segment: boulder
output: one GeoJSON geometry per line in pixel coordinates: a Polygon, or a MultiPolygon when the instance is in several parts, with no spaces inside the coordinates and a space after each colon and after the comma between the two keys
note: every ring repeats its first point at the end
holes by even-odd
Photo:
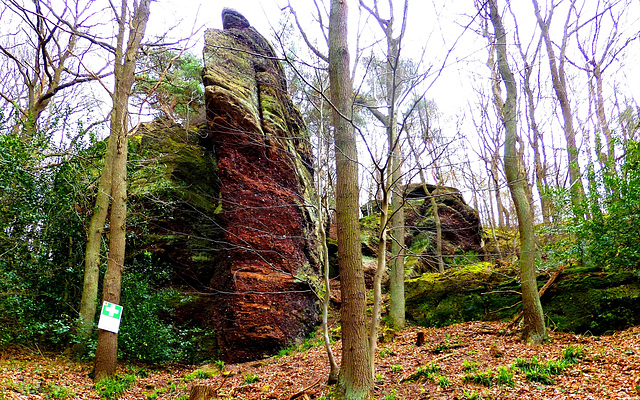
{"type": "MultiPolygon", "coordinates": [[[[482,230],[478,211],[467,204],[459,190],[451,187],[428,184],[408,184],[405,189],[405,244],[409,250],[405,262],[405,266],[408,277],[414,277],[424,272],[438,270],[435,262],[436,236],[436,227],[432,209],[431,198],[435,198],[441,223],[442,235],[442,250],[445,257],[452,258],[457,255],[473,252],[479,255],[485,251],[482,236],[482,230]]],[[[376,249],[379,229],[379,204],[374,200],[362,206],[361,211],[364,216],[361,220],[361,230],[365,239],[362,249],[376,249]]]]}
{"type": "MultiPolygon", "coordinates": [[[[422,326],[434,327],[474,320],[511,320],[521,309],[519,303],[521,299],[517,268],[511,265],[493,265],[486,262],[446,270],[444,274],[426,273],[417,278],[409,279],[405,282],[407,313],[407,318],[422,326]]],[[[608,271],[594,267],[567,266],[541,297],[542,304],[548,326],[558,331],[600,335],[627,328],[640,323],[640,281],[636,273],[629,271],[608,271]]],[[[538,288],[542,287],[555,271],[546,271],[538,275],[538,288]]]]}

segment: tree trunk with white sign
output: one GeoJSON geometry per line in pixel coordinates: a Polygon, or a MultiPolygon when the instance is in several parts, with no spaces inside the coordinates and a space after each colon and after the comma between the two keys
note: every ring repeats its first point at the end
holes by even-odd
{"type": "MultiPolygon", "coordinates": [[[[120,15],[115,16],[119,26],[114,70],[115,80],[115,89],[112,95],[113,107],[110,117],[111,141],[115,141],[115,152],[112,159],[111,172],[112,176],[111,191],[110,235],[108,261],[103,284],[103,300],[119,304],[122,273],[124,264],[126,231],[126,195],[127,134],[128,128],[128,103],[135,75],[136,57],[145,32],[149,16],[149,7],[151,0],[141,0],[140,3],[134,2],[133,13],[129,21],[127,3],[123,0],[120,15]],[[128,35],[128,41],[125,49],[125,40],[128,35]]],[[[116,370],[117,348],[117,334],[100,329],[96,351],[94,371],[94,381],[113,376],[116,370]]]]}

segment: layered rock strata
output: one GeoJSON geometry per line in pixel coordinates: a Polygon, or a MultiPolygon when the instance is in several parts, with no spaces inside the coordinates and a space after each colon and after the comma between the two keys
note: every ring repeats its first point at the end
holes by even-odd
{"type": "Polygon", "coordinates": [[[316,231],[319,223],[314,202],[311,156],[306,129],[301,116],[288,95],[284,71],[271,45],[237,12],[225,8],[223,12],[224,30],[206,30],[205,37],[203,81],[205,85],[207,129],[203,132],[216,157],[220,187],[218,220],[221,228],[221,245],[224,256],[217,260],[210,286],[215,304],[212,321],[218,333],[219,345],[226,360],[234,362],[250,360],[269,354],[306,336],[318,321],[317,299],[313,287],[317,283],[320,264],[316,231]]]}

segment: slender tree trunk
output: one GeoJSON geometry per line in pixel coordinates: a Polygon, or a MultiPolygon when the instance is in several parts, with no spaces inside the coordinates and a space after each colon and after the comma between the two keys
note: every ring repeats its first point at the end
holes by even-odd
{"type": "Polygon", "coordinates": [[[600,158],[604,166],[607,166],[611,168],[615,171],[615,165],[610,163],[610,160],[615,159],[615,151],[612,134],[607,119],[605,112],[603,93],[603,81],[601,63],[594,63],[593,68],[593,77],[596,83],[594,97],[596,104],[596,113],[599,129],[603,134],[605,141],[604,145],[605,149],[605,152],[600,151],[600,158]]]}
{"type": "MultiPolygon", "coordinates": [[[[400,31],[394,38],[394,25],[395,21],[394,4],[393,0],[389,1],[389,18],[382,17],[378,5],[378,0],[373,0],[373,7],[367,6],[364,1],[360,0],[360,6],[367,10],[378,22],[385,35],[387,46],[384,80],[386,92],[387,114],[385,115],[373,108],[369,110],[385,125],[389,149],[388,154],[388,175],[390,179],[390,184],[382,189],[391,191],[391,207],[389,212],[391,241],[391,264],[389,280],[390,286],[390,297],[389,314],[397,328],[403,329],[405,325],[404,272],[404,203],[401,160],[402,154],[397,125],[397,107],[399,102],[398,95],[401,82],[398,73],[400,66],[400,54],[401,44],[406,28],[408,9],[408,0],[404,0],[400,31]]],[[[380,181],[384,187],[384,181],[380,181]]]]}
{"type": "Polygon", "coordinates": [[[508,64],[508,55],[506,45],[506,34],[497,7],[497,0],[488,0],[490,11],[490,18],[495,31],[496,47],[499,71],[506,88],[507,96],[504,104],[496,104],[502,109],[501,117],[506,133],[505,137],[504,160],[505,173],[516,209],[518,220],[521,250],[520,259],[520,276],[522,289],[523,311],[525,326],[523,337],[527,343],[535,345],[541,344],[546,337],[546,333],[541,305],[536,282],[535,267],[535,236],[530,198],[527,192],[527,176],[524,169],[522,154],[517,152],[516,143],[518,139],[517,124],[516,82],[508,64]]]}
{"type": "Polygon", "coordinates": [[[552,205],[545,182],[546,178],[546,172],[541,159],[541,152],[540,147],[543,146],[542,136],[537,123],[535,112],[535,104],[533,91],[531,87],[530,81],[532,69],[521,49],[522,57],[525,63],[523,88],[527,102],[528,120],[532,138],[530,143],[533,150],[536,185],[540,196],[541,211],[544,224],[549,225],[551,221],[552,205]]]}
{"type": "MultiPolygon", "coordinates": [[[[328,315],[329,305],[331,300],[330,295],[331,293],[329,271],[329,255],[327,243],[326,232],[324,226],[324,222],[322,222],[319,229],[320,237],[320,241],[323,257],[323,266],[324,284],[326,288],[324,297],[322,301],[323,310],[322,321],[323,336],[328,357],[330,369],[327,384],[335,384],[337,381],[339,372],[339,368],[336,362],[331,346],[328,323],[328,315]]],[[[321,211],[323,209],[327,209],[319,200],[318,202],[321,211]]],[[[320,221],[324,221],[323,214],[324,213],[320,212],[320,221]]]]}
{"type": "Polygon", "coordinates": [[[391,191],[391,222],[390,220],[392,242],[391,245],[391,264],[389,281],[390,289],[390,298],[389,313],[396,327],[400,329],[404,328],[406,324],[405,320],[404,273],[405,248],[404,237],[405,233],[403,184],[402,186],[401,150],[397,130],[396,118],[394,117],[388,127],[391,163],[390,162],[391,174],[391,184],[389,188],[391,191]]]}
{"type": "Polygon", "coordinates": [[[329,221],[330,217],[329,208],[327,202],[329,187],[328,179],[329,174],[327,170],[327,177],[323,177],[325,169],[324,167],[329,159],[329,145],[323,146],[323,143],[327,143],[331,142],[325,136],[324,111],[326,110],[322,101],[318,108],[320,116],[318,121],[320,126],[317,134],[321,136],[318,145],[318,156],[316,161],[325,165],[318,165],[317,172],[317,180],[318,184],[316,192],[319,211],[319,219],[321,222],[319,230],[321,251],[322,251],[324,284],[326,288],[324,298],[322,304],[322,325],[324,341],[330,369],[327,384],[335,384],[338,378],[339,370],[331,345],[328,322],[328,316],[331,299],[330,272],[329,255],[325,225],[325,220],[329,221]]]}
{"type": "MultiPolygon", "coordinates": [[[[404,192],[402,182],[402,152],[400,139],[397,126],[397,94],[399,81],[398,74],[400,51],[399,45],[403,35],[393,39],[393,15],[387,26],[387,51],[386,80],[388,109],[387,128],[387,134],[389,145],[390,169],[391,184],[388,188],[391,192],[391,215],[390,219],[391,233],[391,264],[389,280],[390,297],[389,314],[395,326],[402,330],[405,326],[404,259],[405,247],[404,238],[405,231],[404,210],[404,192]]],[[[405,3],[403,23],[406,21],[407,3],[405,3]]]]}
{"type": "Polygon", "coordinates": [[[380,227],[378,245],[377,270],[374,276],[373,289],[374,294],[371,326],[369,339],[370,363],[370,373],[372,377],[375,375],[375,356],[377,345],[378,332],[381,318],[382,298],[381,286],[382,278],[387,267],[386,257],[387,259],[387,232],[389,220],[388,218],[389,208],[389,195],[390,185],[385,182],[384,173],[381,173],[381,183],[383,195],[380,210],[380,227]]]}
{"type": "MultiPolygon", "coordinates": [[[[120,16],[116,16],[119,27],[114,70],[115,86],[112,96],[113,106],[110,123],[111,135],[115,142],[115,151],[112,162],[112,175],[111,194],[112,200],[110,218],[110,235],[107,268],[103,283],[103,301],[120,303],[121,281],[124,264],[126,245],[126,229],[127,201],[126,174],[127,158],[128,106],[130,94],[135,75],[136,56],[145,33],[146,27],[149,17],[149,7],[151,0],[142,0],[134,6],[132,18],[127,25],[127,1],[123,0],[120,16]],[[124,47],[127,26],[129,31],[126,49],[124,47]]],[[[117,334],[99,329],[94,368],[94,381],[113,376],[116,370],[117,354],[117,334]]]]}
{"type": "Polygon", "coordinates": [[[498,169],[499,158],[497,150],[495,150],[491,158],[491,174],[492,180],[494,187],[494,193],[496,201],[498,217],[498,227],[503,228],[508,227],[510,224],[508,217],[508,213],[505,207],[502,202],[498,169]]]}
{"type": "Polygon", "coordinates": [[[435,197],[438,192],[436,185],[436,189],[431,195],[431,203],[434,220],[436,231],[436,256],[438,268],[439,273],[444,273],[444,263],[442,253],[442,232],[441,221],[439,215],[438,204],[435,197]]]}
{"type": "Polygon", "coordinates": [[[418,153],[410,139],[408,142],[416,163],[422,187],[425,195],[430,196],[430,200],[436,229],[436,256],[439,273],[444,273],[444,264],[442,252],[442,228],[438,210],[438,206],[435,197],[438,191],[437,189],[439,182],[436,185],[436,190],[433,192],[429,192],[423,167],[420,162],[418,153]]]}
{"type": "Polygon", "coordinates": [[[332,117],[333,122],[336,160],[336,207],[338,231],[338,260],[340,272],[342,304],[341,309],[342,331],[342,362],[337,387],[338,397],[349,399],[367,399],[373,390],[373,378],[371,374],[366,323],[366,295],[360,245],[359,213],[358,200],[358,170],[356,140],[354,128],[346,118],[351,115],[352,84],[349,72],[349,53],[347,39],[348,6],[345,0],[332,0],[330,8],[329,35],[329,75],[331,100],[334,106],[332,117]]]}
{"type": "MultiPolygon", "coordinates": [[[[126,227],[126,174],[127,152],[127,115],[126,108],[128,101],[128,96],[122,97],[118,95],[118,89],[114,97],[114,112],[111,117],[111,129],[118,133],[116,137],[117,147],[113,163],[112,200],[110,218],[110,227],[109,250],[106,270],[103,282],[102,300],[113,303],[120,304],[121,283],[125,257],[126,227]],[[122,100],[127,100],[123,105],[122,100]],[[115,105],[118,100],[119,104],[115,105]]],[[[94,377],[96,381],[115,375],[117,358],[117,334],[103,330],[99,330],[95,361],[94,377]]]]}
{"type": "Polygon", "coordinates": [[[112,175],[111,170],[117,141],[116,137],[110,136],[108,141],[107,152],[104,159],[104,164],[98,187],[94,209],[94,213],[91,218],[88,231],[85,255],[85,262],[84,281],[79,313],[79,319],[76,326],[79,341],[73,346],[72,351],[77,357],[85,353],[87,341],[92,333],[97,308],[100,259],[100,252],[104,227],[110,202],[112,175]]]}

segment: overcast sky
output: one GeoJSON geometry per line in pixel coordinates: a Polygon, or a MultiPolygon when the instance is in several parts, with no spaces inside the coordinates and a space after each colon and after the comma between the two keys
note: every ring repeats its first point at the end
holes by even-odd
{"type": "MultiPolygon", "coordinates": [[[[470,116],[478,102],[477,90],[487,86],[489,80],[487,40],[473,30],[479,30],[479,21],[473,0],[411,0],[408,25],[403,57],[420,58],[436,72],[444,65],[442,72],[429,88],[426,97],[435,101],[442,116],[442,120],[450,130],[461,129],[470,140],[472,149],[474,132],[470,116]],[[464,115],[464,125],[456,127],[464,115]]],[[[221,29],[221,12],[224,7],[233,8],[242,13],[257,30],[270,39],[272,30],[277,28],[287,0],[160,0],[153,3],[149,34],[163,34],[168,27],[180,24],[175,36],[186,36],[192,29],[201,27],[221,29]]],[[[640,41],[635,40],[606,75],[606,95],[610,97],[615,90],[622,96],[637,98],[640,93],[640,79],[636,71],[640,61],[640,41]]],[[[524,47],[530,46],[537,27],[531,0],[511,0],[511,11],[503,9],[503,17],[509,36],[508,40],[512,46],[516,29],[511,13],[517,18],[519,36],[524,47]]],[[[545,53],[540,65],[547,98],[537,111],[542,126],[560,148],[564,146],[559,119],[554,116],[555,105],[548,78],[548,62],[545,53]]],[[[358,12],[356,0],[348,0],[350,4],[350,32],[352,45],[360,27],[365,42],[373,42],[380,34],[380,27],[371,20],[366,28],[358,12]]],[[[578,111],[587,106],[586,77],[578,70],[567,64],[568,80],[577,80],[572,85],[573,106],[578,111]]],[[[320,38],[317,25],[310,16],[316,12],[311,0],[290,0],[310,37],[320,38]]],[[[633,1],[624,18],[622,36],[631,36],[640,30],[640,2],[633,1]]],[[[552,39],[559,40],[567,13],[569,1],[565,0],[557,9],[552,20],[552,39]]],[[[590,15],[590,8],[598,3],[594,0],[577,0],[582,15],[590,15]]],[[[203,31],[195,35],[192,53],[201,54],[203,31]]],[[[579,65],[584,65],[584,59],[574,50],[570,58],[579,65]]],[[[544,10],[549,0],[538,0],[544,10]]],[[[505,8],[506,1],[500,0],[499,4],[505,8]]],[[[476,157],[469,151],[467,159],[476,157]]],[[[517,50],[511,47],[512,54],[517,55],[517,50]]],[[[374,0],[365,0],[368,5],[374,0]]],[[[435,73],[428,82],[435,79],[435,73]]],[[[589,118],[583,115],[583,122],[589,118]]]]}

